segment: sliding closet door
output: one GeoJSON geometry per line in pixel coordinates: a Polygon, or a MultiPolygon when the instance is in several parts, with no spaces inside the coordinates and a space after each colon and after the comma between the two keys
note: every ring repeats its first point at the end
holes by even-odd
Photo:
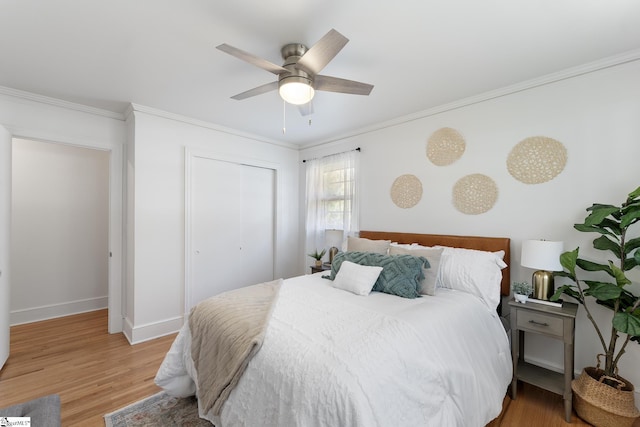
{"type": "Polygon", "coordinates": [[[190,211],[191,273],[188,281],[187,310],[203,299],[225,291],[273,279],[274,248],[275,182],[275,170],[200,157],[193,157],[191,163],[190,211]]]}
{"type": "Polygon", "coordinates": [[[245,284],[255,284],[273,279],[274,247],[274,227],[275,173],[272,169],[242,165],[241,212],[241,260],[244,271],[243,280],[245,284]]]}
{"type": "Polygon", "coordinates": [[[240,179],[240,170],[235,164],[198,157],[194,157],[192,164],[191,195],[191,213],[192,271],[190,299],[190,307],[199,301],[217,293],[238,287],[239,254],[240,226],[240,218],[238,214],[238,207],[240,203],[240,195],[236,184],[240,179]]]}

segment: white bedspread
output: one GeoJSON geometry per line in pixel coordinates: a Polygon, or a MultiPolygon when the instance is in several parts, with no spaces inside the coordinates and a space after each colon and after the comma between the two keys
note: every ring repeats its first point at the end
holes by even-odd
{"type": "MultiPolygon", "coordinates": [[[[379,293],[363,297],[333,288],[318,274],[287,279],[280,292],[262,348],[251,362],[217,418],[209,414],[199,414],[219,427],[242,426],[463,426],[484,426],[499,414],[512,371],[508,340],[498,316],[472,295],[456,291],[439,289],[436,295],[410,300],[379,293]]],[[[186,325],[176,339],[157,373],[156,383],[174,396],[194,395],[196,374],[190,354],[190,333],[186,325]]]]}

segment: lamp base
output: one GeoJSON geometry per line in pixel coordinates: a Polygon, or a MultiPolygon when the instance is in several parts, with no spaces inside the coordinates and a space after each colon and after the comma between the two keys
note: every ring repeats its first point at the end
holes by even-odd
{"type": "Polygon", "coordinates": [[[553,273],[543,270],[539,270],[534,272],[532,277],[533,293],[533,298],[544,300],[549,300],[551,296],[555,293],[553,273]]]}
{"type": "Polygon", "coordinates": [[[335,256],[338,252],[339,251],[337,247],[331,247],[329,251],[329,264],[332,264],[333,260],[335,256]]]}

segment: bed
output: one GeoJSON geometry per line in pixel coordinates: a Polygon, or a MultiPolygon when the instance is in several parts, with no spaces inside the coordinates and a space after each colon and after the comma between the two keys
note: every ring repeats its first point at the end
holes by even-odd
{"type": "MultiPolygon", "coordinates": [[[[200,416],[220,427],[246,426],[484,426],[500,414],[504,397],[512,376],[512,366],[508,339],[498,314],[500,296],[509,294],[509,238],[451,236],[361,231],[360,238],[365,241],[394,243],[395,251],[427,251],[439,245],[442,256],[438,273],[455,271],[456,279],[468,283],[461,287],[442,285],[416,298],[403,298],[382,291],[359,294],[338,287],[340,271],[352,268],[346,257],[337,271],[317,273],[261,285],[277,286],[276,296],[267,313],[268,323],[238,374],[233,379],[224,399],[217,407],[207,403],[203,378],[211,375],[201,362],[203,354],[216,353],[219,348],[203,351],[193,343],[208,342],[194,324],[195,310],[178,335],[156,375],[156,383],[171,395],[183,397],[198,395],[200,416]],[[491,279],[491,286],[482,286],[483,274],[467,267],[481,259],[498,259],[500,277],[491,279]]],[[[395,255],[399,259],[424,259],[416,256],[395,255]]],[[[366,252],[355,251],[347,255],[362,255],[366,252]]]]}

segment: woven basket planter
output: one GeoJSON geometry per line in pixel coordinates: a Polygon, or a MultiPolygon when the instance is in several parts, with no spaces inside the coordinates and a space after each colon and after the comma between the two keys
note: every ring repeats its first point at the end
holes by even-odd
{"type": "Polygon", "coordinates": [[[573,399],[573,405],[579,417],[597,427],[632,427],[634,423],[640,416],[640,411],[636,408],[634,400],[634,387],[629,381],[621,377],[613,378],[604,375],[604,371],[595,367],[585,367],[578,378],[572,381],[573,399]],[[613,387],[603,383],[605,379],[617,382],[619,387],[613,387]]]}

